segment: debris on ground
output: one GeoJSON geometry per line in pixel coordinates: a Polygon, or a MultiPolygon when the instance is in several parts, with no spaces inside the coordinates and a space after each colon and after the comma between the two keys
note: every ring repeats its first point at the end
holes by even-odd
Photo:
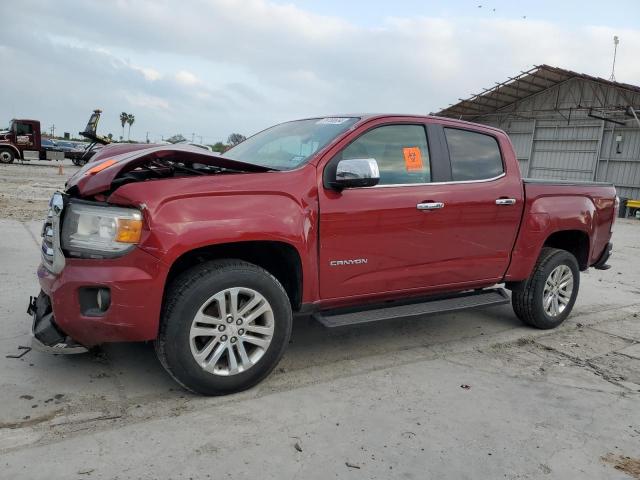
{"type": "Polygon", "coordinates": [[[296,442],[294,446],[294,447],[298,452],[302,452],[303,450],[299,442],[296,442]]]}
{"type": "Polygon", "coordinates": [[[602,462],[612,465],[616,469],[636,479],[640,479],[640,459],[613,453],[611,452],[600,458],[602,462]]]}
{"type": "Polygon", "coordinates": [[[462,387],[460,388],[467,390],[471,389],[471,386],[467,384],[463,384],[459,386],[462,387]]]}
{"type": "Polygon", "coordinates": [[[32,348],[27,346],[18,346],[18,350],[22,350],[22,352],[23,353],[6,355],[6,358],[16,359],[20,359],[32,350],[32,348]]]}
{"type": "Polygon", "coordinates": [[[359,465],[355,464],[352,463],[347,461],[346,463],[345,461],[345,465],[349,468],[357,469],[361,469],[361,467],[359,465]]]}

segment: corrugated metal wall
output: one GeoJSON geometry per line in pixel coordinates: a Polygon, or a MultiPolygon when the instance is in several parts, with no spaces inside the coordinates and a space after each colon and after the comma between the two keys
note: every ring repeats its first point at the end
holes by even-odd
{"type": "Polygon", "coordinates": [[[630,105],[640,106],[640,95],[618,88],[579,78],[575,78],[520,101],[503,110],[473,120],[499,127],[508,133],[514,145],[523,175],[527,177],[572,180],[593,180],[608,181],[615,184],[621,197],[640,199],[640,129],[634,119],[612,109],[607,111],[606,117],[625,122],[624,126],[594,118],[588,116],[588,107],[598,108],[593,114],[602,116],[601,108],[630,105]]]}

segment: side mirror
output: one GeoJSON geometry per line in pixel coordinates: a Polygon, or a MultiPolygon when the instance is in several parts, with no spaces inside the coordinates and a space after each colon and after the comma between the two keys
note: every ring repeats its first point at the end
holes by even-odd
{"type": "Polygon", "coordinates": [[[358,159],[350,159],[340,160],[336,167],[335,179],[331,183],[331,187],[338,189],[361,187],[369,187],[377,185],[380,179],[379,169],[376,160],[372,158],[360,158],[358,159]]]}

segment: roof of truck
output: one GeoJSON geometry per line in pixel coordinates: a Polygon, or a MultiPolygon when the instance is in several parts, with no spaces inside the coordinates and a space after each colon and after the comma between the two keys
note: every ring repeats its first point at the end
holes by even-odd
{"type": "Polygon", "coordinates": [[[482,127],[482,129],[495,130],[493,131],[503,132],[501,129],[484,124],[475,123],[471,121],[429,114],[401,114],[379,113],[362,113],[360,114],[347,114],[324,117],[321,118],[333,118],[356,117],[360,117],[362,121],[370,120],[379,118],[398,117],[404,117],[420,119],[432,119],[440,122],[445,121],[449,124],[454,124],[464,126],[464,125],[476,127],[482,127]]]}

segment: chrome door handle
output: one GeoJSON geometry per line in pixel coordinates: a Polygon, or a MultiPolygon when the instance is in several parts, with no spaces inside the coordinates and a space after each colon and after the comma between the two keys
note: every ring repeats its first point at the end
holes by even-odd
{"type": "Polygon", "coordinates": [[[418,203],[416,207],[419,210],[431,210],[444,208],[445,203],[441,202],[427,202],[423,203],[418,203]]]}
{"type": "Polygon", "coordinates": [[[513,205],[516,203],[516,199],[512,198],[500,198],[495,200],[496,205],[513,205]]]}

